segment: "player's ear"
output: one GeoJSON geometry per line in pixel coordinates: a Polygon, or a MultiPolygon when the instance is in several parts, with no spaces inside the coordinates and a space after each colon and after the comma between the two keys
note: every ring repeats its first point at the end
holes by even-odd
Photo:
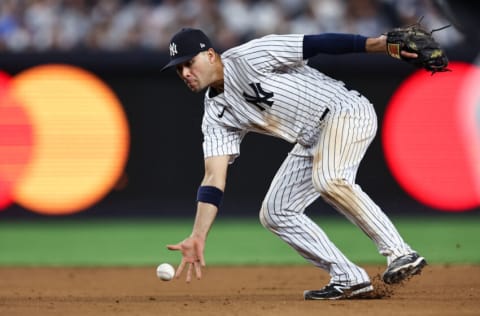
{"type": "Polygon", "coordinates": [[[219,57],[219,55],[217,54],[213,48],[209,48],[207,51],[207,55],[209,60],[211,64],[215,63],[219,57]]]}

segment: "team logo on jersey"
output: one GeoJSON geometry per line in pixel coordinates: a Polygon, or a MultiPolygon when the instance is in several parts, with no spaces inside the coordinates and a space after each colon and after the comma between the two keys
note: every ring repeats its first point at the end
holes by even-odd
{"type": "Polygon", "coordinates": [[[264,111],[268,108],[266,107],[270,107],[274,104],[272,100],[269,100],[275,95],[273,94],[275,93],[266,91],[261,87],[260,83],[255,83],[251,82],[253,83],[249,83],[249,85],[253,90],[255,94],[254,96],[250,95],[245,92],[243,92],[243,96],[247,102],[251,103],[258,107],[260,111],[264,111]]]}
{"type": "Polygon", "coordinates": [[[217,115],[218,118],[222,118],[225,112],[226,106],[224,106],[221,112],[218,114],[217,115]]]}
{"type": "Polygon", "coordinates": [[[170,52],[170,56],[174,56],[178,53],[176,44],[175,43],[171,43],[169,47],[170,52]]]}

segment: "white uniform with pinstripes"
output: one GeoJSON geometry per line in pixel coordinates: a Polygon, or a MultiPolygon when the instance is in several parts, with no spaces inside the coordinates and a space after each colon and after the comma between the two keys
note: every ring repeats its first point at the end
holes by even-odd
{"type": "Polygon", "coordinates": [[[303,60],[303,35],[269,35],[226,51],[222,56],[224,67],[224,93],[211,97],[209,88],[205,97],[205,111],[202,126],[204,137],[203,149],[205,157],[220,155],[231,155],[233,161],[240,153],[240,144],[245,134],[252,131],[275,136],[296,144],[278,171],[263,202],[260,214],[261,223],[290,245],[307,260],[329,272],[332,282],[348,285],[353,285],[368,281],[369,277],[363,269],[349,261],[328,238],[320,227],[304,214],[304,209],[320,196],[365,232],[375,243],[380,253],[388,257],[388,263],[399,256],[412,252],[391,222],[380,209],[355,182],[356,174],[360,163],[377,130],[377,119],[372,104],[357,92],[347,90],[342,82],[333,79],[310,67],[303,60]]]}

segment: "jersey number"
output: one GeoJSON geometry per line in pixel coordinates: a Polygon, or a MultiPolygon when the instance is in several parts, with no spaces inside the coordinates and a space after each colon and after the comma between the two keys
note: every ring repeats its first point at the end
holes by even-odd
{"type": "Polygon", "coordinates": [[[261,86],[260,83],[249,83],[249,85],[253,90],[255,94],[254,96],[250,95],[243,91],[243,95],[246,101],[253,104],[258,107],[260,111],[264,111],[268,108],[266,107],[270,107],[273,105],[273,101],[268,99],[271,99],[274,95],[274,93],[265,91],[261,86]]]}

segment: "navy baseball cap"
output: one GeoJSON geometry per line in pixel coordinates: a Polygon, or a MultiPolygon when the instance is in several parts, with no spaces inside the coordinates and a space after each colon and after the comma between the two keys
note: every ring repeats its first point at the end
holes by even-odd
{"type": "Polygon", "coordinates": [[[161,71],[177,65],[187,61],[191,59],[199,53],[213,47],[209,39],[202,31],[198,29],[188,28],[183,28],[173,36],[170,42],[169,49],[170,55],[170,59],[169,63],[162,68],[161,71]]]}

